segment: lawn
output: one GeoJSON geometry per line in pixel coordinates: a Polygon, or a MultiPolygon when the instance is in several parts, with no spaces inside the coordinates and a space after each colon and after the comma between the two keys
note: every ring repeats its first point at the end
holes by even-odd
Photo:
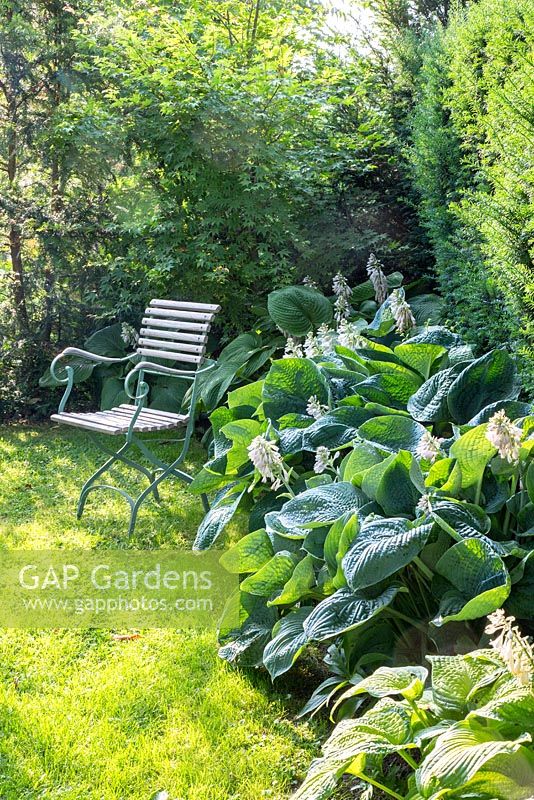
{"type": "MultiPolygon", "coordinates": [[[[295,783],[302,778],[316,750],[318,729],[306,723],[293,723],[286,697],[275,694],[261,673],[236,671],[217,658],[214,634],[157,630],[143,631],[137,640],[117,640],[110,631],[40,631],[4,630],[0,632],[0,799],[8,800],[148,800],[158,792],[167,792],[169,800],[275,800],[287,797],[295,783]]],[[[101,493],[90,496],[82,521],[75,519],[75,502],[82,481],[98,464],[99,453],[80,432],[48,427],[13,426],[0,429],[0,546],[13,548],[82,547],[153,547],[185,546],[190,543],[202,514],[199,498],[189,495],[183,484],[168,481],[162,492],[163,507],[148,502],[140,513],[135,540],[126,541],[127,505],[116,493],[101,493]]],[[[204,457],[200,445],[195,445],[186,468],[195,469],[204,457]]]]}

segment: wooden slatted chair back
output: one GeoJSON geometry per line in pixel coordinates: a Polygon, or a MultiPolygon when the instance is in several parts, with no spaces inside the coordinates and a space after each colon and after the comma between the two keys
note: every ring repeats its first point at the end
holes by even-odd
{"type": "Polygon", "coordinates": [[[151,301],[144,313],[137,352],[147,358],[162,359],[200,365],[204,357],[208,335],[214,317],[222,308],[218,305],[156,299],[151,301]]]}

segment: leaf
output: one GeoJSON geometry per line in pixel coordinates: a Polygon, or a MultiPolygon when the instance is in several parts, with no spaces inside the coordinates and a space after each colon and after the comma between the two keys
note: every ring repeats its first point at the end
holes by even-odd
{"type": "Polygon", "coordinates": [[[445,655],[427,656],[432,666],[432,690],[434,700],[443,711],[444,716],[464,717],[470,709],[469,699],[477,685],[484,683],[489,686],[502,674],[502,670],[496,667],[495,663],[487,659],[481,658],[477,651],[469,654],[450,656],[445,655]]]}
{"type": "Polygon", "coordinates": [[[391,460],[384,461],[385,467],[381,472],[380,480],[376,488],[375,498],[387,514],[394,517],[403,514],[413,515],[416,505],[424,491],[423,476],[419,465],[411,453],[401,450],[398,454],[394,455],[391,460]]]}
{"type": "Polygon", "coordinates": [[[415,701],[422,696],[426,679],[429,671],[423,667],[414,667],[399,667],[395,668],[385,667],[380,667],[372,674],[344,692],[337,704],[350,697],[365,693],[377,698],[399,695],[411,701],[415,701]]]}
{"type": "Polygon", "coordinates": [[[496,756],[468,782],[467,787],[471,797],[491,798],[496,797],[508,800],[532,800],[533,796],[534,774],[534,753],[522,746],[514,753],[507,752],[496,756]]]}
{"type": "Polygon", "coordinates": [[[264,597],[268,597],[276,591],[281,589],[291,576],[295,566],[296,560],[295,556],[287,551],[279,551],[255,573],[244,579],[240,586],[241,591],[264,597]]]}
{"type": "Polygon", "coordinates": [[[457,334],[455,334],[443,326],[426,326],[404,341],[404,344],[423,343],[437,344],[447,348],[457,347],[462,344],[462,338],[457,334]]]}
{"type": "Polygon", "coordinates": [[[432,528],[432,524],[415,524],[403,518],[378,518],[364,521],[355,540],[343,559],[342,566],[348,585],[354,590],[373,585],[392,575],[412,561],[426,544],[432,528]]]}
{"type": "Polygon", "coordinates": [[[348,456],[343,460],[340,471],[342,480],[351,482],[353,478],[371,467],[383,461],[383,456],[379,454],[375,448],[364,442],[360,443],[358,442],[348,456]]]}
{"type": "Polygon", "coordinates": [[[501,410],[504,410],[509,419],[514,420],[525,416],[531,413],[532,409],[532,404],[513,400],[501,400],[485,407],[474,416],[467,424],[471,426],[475,426],[488,421],[496,413],[501,410]]]}
{"type": "Polygon", "coordinates": [[[246,490],[246,486],[242,484],[233,485],[225,492],[219,502],[213,506],[203,519],[198,529],[193,548],[193,550],[205,550],[210,548],[233,517],[246,490]]]}
{"type": "Polygon", "coordinates": [[[375,446],[394,453],[402,449],[416,454],[418,446],[422,438],[426,433],[426,429],[420,424],[407,417],[390,414],[372,418],[360,425],[359,432],[360,437],[375,446]]]}
{"type": "Polygon", "coordinates": [[[416,370],[426,381],[429,377],[433,364],[447,352],[446,348],[437,344],[425,343],[407,344],[403,343],[394,348],[395,355],[411,368],[416,370]]]}
{"type": "Polygon", "coordinates": [[[417,325],[434,324],[438,324],[444,312],[445,302],[443,298],[435,294],[421,294],[410,298],[409,303],[417,324],[417,325]]]}
{"type": "Polygon", "coordinates": [[[216,367],[201,378],[200,385],[200,395],[203,403],[208,411],[216,408],[230,385],[234,380],[241,365],[240,362],[229,361],[227,362],[219,362],[216,367]]]}
{"type": "MultiPolygon", "coordinates": [[[[63,359],[56,365],[55,371],[59,379],[64,381],[67,377],[66,367],[69,366],[73,368],[73,380],[75,385],[88,379],[92,374],[95,367],[95,363],[79,357],[70,356],[63,359]]],[[[49,367],[38,381],[41,388],[52,388],[63,385],[53,377],[49,367]]]]}
{"type": "Polygon", "coordinates": [[[222,566],[230,573],[239,574],[254,572],[261,568],[271,559],[274,554],[269,537],[264,529],[260,529],[243,537],[231,548],[223,553],[219,560],[222,566]]]}
{"type": "Polygon", "coordinates": [[[502,560],[488,543],[476,538],[470,538],[457,543],[440,558],[436,566],[436,571],[450,582],[454,588],[445,593],[441,600],[439,616],[434,620],[434,624],[440,625],[453,620],[460,621],[479,618],[488,614],[501,607],[510,593],[510,577],[502,560]]]}
{"type": "Polygon", "coordinates": [[[448,391],[464,367],[463,362],[437,373],[428,379],[408,400],[407,409],[414,419],[420,422],[432,422],[447,421],[450,413],[447,402],[448,391]]]}
{"type": "Polygon", "coordinates": [[[452,527],[461,537],[471,536],[475,533],[484,534],[489,532],[491,525],[491,521],[487,514],[478,506],[470,503],[452,501],[454,500],[444,499],[432,502],[432,517],[446,523],[444,530],[448,530],[446,526],[452,527]]]}
{"type": "Polygon", "coordinates": [[[311,528],[331,524],[337,519],[347,513],[352,513],[365,504],[367,500],[363,492],[347,482],[339,482],[306,490],[284,504],[279,514],[279,522],[285,527],[289,529],[296,527],[311,528]]]}
{"type": "Polygon", "coordinates": [[[92,334],[84,343],[84,349],[90,352],[107,357],[114,358],[122,358],[128,353],[127,349],[121,335],[122,331],[122,323],[116,323],[99,330],[92,334]]]}
{"type": "Polygon", "coordinates": [[[324,377],[314,362],[308,359],[292,358],[274,360],[264,382],[263,393],[264,410],[266,417],[275,420],[287,413],[306,414],[307,401],[314,395],[321,404],[328,404],[328,387],[324,377]]]}
{"type": "Polygon", "coordinates": [[[483,424],[464,433],[450,448],[450,455],[456,458],[461,471],[462,483],[462,488],[468,488],[477,484],[481,479],[487,464],[496,453],[496,449],[486,437],[487,424],[483,424]]]}
{"type": "Polygon", "coordinates": [[[318,291],[310,287],[302,286],[291,286],[286,288],[273,291],[268,296],[268,312],[275,324],[282,330],[294,336],[303,336],[313,329],[324,323],[328,323],[332,320],[333,309],[329,300],[318,291]]]}
{"type": "Polygon", "coordinates": [[[510,755],[517,751],[527,737],[520,737],[512,741],[502,740],[497,731],[473,726],[467,721],[460,721],[436,740],[434,748],[425,758],[416,773],[417,787],[424,797],[428,797],[443,789],[461,789],[487,763],[500,754],[510,755]]]}
{"type": "Polygon", "coordinates": [[[335,409],[314,422],[311,426],[307,427],[302,436],[302,449],[316,450],[320,446],[326,446],[331,449],[339,447],[352,441],[357,437],[359,426],[374,415],[368,409],[345,406],[335,409]]]}
{"type": "Polygon", "coordinates": [[[280,593],[274,598],[268,601],[267,605],[271,606],[278,605],[289,605],[297,602],[308,593],[310,588],[315,584],[315,573],[314,568],[315,558],[310,553],[295,565],[292,575],[284,585],[280,593]]]}
{"type": "Polygon", "coordinates": [[[334,523],[328,533],[324,543],[324,558],[333,577],[333,584],[337,589],[347,584],[342,569],[342,560],[359,530],[359,522],[357,514],[350,515],[346,514],[334,523]]]}
{"type": "Polygon", "coordinates": [[[364,624],[389,605],[393,600],[398,592],[398,587],[391,585],[377,596],[373,597],[371,593],[364,590],[354,591],[348,588],[342,588],[318,604],[306,621],[304,628],[309,640],[323,641],[333,637],[364,624]]]}
{"type": "Polygon", "coordinates": [[[229,408],[244,406],[256,410],[262,401],[263,380],[259,380],[239,387],[228,393],[228,404],[229,408]]]}
{"type": "Polygon", "coordinates": [[[308,640],[303,627],[304,623],[311,611],[311,607],[303,607],[293,611],[279,621],[273,630],[273,638],[266,646],[263,655],[263,662],[272,680],[290,669],[306,645],[308,640]]]}
{"type": "Polygon", "coordinates": [[[448,408],[453,420],[459,424],[466,423],[485,407],[500,400],[515,400],[519,392],[519,387],[515,363],[509,354],[503,350],[494,350],[469,364],[460,374],[451,386],[447,398],[448,408]]]}

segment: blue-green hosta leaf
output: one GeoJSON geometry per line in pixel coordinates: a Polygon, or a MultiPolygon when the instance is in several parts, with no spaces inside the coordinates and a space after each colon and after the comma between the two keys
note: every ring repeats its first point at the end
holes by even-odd
{"type": "Polygon", "coordinates": [[[376,447],[395,453],[402,449],[416,454],[418,446],[426,430],[421,424],[404,416],[390,414],[372,418],[360,425],[359,432],[360,437],[376,447]]]}
{"type": "Polygon", "coordinates": [[[279,551],[274,554],[271,559],[267,562],[256,572],[243,580],[240,586],[241,591],[254,595],[258,595],[264,597],[268,597],[277,591],[281,590],[291,576],[297,562],[297,558],[294,554],[287,551],[279,551]]]}
{"type": "Polygon", "coordinates": [[[320,446],[326,446],[332,449],[351,442],[358,434],[358,429],[361,424],[373,417],[372,412],[366,409],[347,406],[342,406],[330,412],[317,420],[302,433],[303,449],[314,451],[320,446]]]}
{"type": "Polygon", "coordinates": [[[359,682],[354,686],[345,691],[338,701],[337,705],[350,697],[365,693],[376,698],[399,695],[411,701],[417,700],[422,696],[426,679],[429,671],[423,667],[409,667],[379,667],[373,674],[359,682]]]}
{"type": "Polygon", "coordinates": [[[392,602],[399,590],[399,586],[391,585],[380,594],[374,597],[372,593],[364,590],[354,591],[348,588],[341,588],[332,595],[319,603],[305,623],[305,630],[309,640],[322,641],[326,640],[364,624],[378,614],[392,602]]]}
{"type": "Polygon", "coordinates": [[[435,294],[421,294],[409,298],[409,303],[416,321],[417,325],[434,324],[438,324],[444,312],[445,302],[443,298],[435,294]]]}
{"type": "Polygon", "coordinates": [[[426,326],[423,328],[416,329],[411,337],[403,342],[404,344],[425,343],[441,345],[446,348],[459,347],[462,343],[461,337],[442,326],[426,326]]]}
{"type": "Polygon", "coordinates": [[[394,352],[403,362],[416,371],[426,380],[429,378],[433,366],[436,361],[444,356],[447,351],[445,347],[437,344],[423,343],[407,344],[403,343],[394,348],[394,352]]]}
{"type": "Polygon", "coordinates": [[[324,543],[324,558],[328,566],[329,571],[332,576],[332,582],[335,588],[341,588],[347,584],[342,569],[342,560],[358,532],[359,528],[359,520],[357,514],[350,515],[346,514],[334,523],[328,533],[324,543]]]}
{"type": "Polygon", "coordinates": [[[407,409],[414,419],[420,422],[430,422],[447,421],[449,417],[447,398],[449,390],[465,365],[461,363],[437,373],[428,379],[407,401],[407,409]]]}
{"type": "MultiPolygon", "coordinates": [[[[375,297],[375,290],[371,281],[367,280],[352,288],[351,300],[354,305],[373,298],[375,297]]],[[[387,275],[387,283],[388,289],[398,288],[402,285],[403,277],[401,272],[396,271],[387,275]]]]}
{"type": "Polygon", "coordinates": [[[308,554],[295,565],[293,572],[279,593],[272,600],[268,601],[268,605],[289,605],[300,601],[302,597],[309,593],[310,588],[315,584],[315,574],[314,565],[317,561],[312,555],[308,554]]]}
{"type": "Polygon", "coordinates": [[[90,352],[107,357],[114,358],[123,358],[128,352],[132,352],[132,348],[128,349],[122,338],[122,323],[116,323],[99,330],[92,334],[84,343],[84,349],[90,352]]]}
{"type": "Polygon", "coordinates": [[[328,323],[332,320],[333,312],[332,305],[328,299],[318,291],[310,287],[304,286],[291,286],[270,292],[268,299],[268,311],[271,318],[280,329],[294,336],[303,336],[313,329],[324,323],[328,323]]]}
{"type": "Polygon", "coordinates": [[[453,620],[460,621],[479,618],[488,614],[501,607],[510,593],[510,576],[502,560],[488,543],[476,538],[470,538],[457,543],[442,556],[436,566],[436,571],[450,582],[454,588],[445,593],[441,600],[439,616],[434,620],[434,624],[440,625],[453,620]]]}
{"type": "Polygon", "coordinates": [[[477,505],[469,503],[456,501],[449,499],[444,499],[432,502],[432,516],[445,523],[444,529],[447,530],[447,526],[451,527],[462,537],[471,536],[474,532],[484,534],[489,532],[491,525],[491,521],[487,514],[477,505]]]}
{"type": "Polygon", "coordinates": [[[403,518],[378,518],[364,521],[355,540],[343,559],[342,566],[349,587],[355,590],[373,585],[392,575],[412,561],[426,544],[432,528],[432,524],[415,524],[403,518]]]}
{"type": "Polygon", "coordinates": [[[412,395],[416,392],[418,384],[414,379],[404,374],[395,374],[384,372],[378,374],[374,374],[364,381],[358,383],[356,388],[359,394],[367,400],[371,402],[375,402],[387,405],[391,407],[399,406],[403,410],[412,395]]]}
{"type": "Polygon", "coordinates": [[[207,410],[210,411],[216,408],[226,393],[228,388],[234,380],[241,366],[241,362],[237,361],[229,361],[225,362],[218,362],[216,367],[200,378],[200,396],[207,410]]]}
{"type": "Polygon", "coordinates": [[[202,550],[209,549],[220,535],[226,526],[232,519],[246,490],[246,486],[242,484],[233,485],[225,492],[217,504],[210,509],[199,526],[193,547],[194,550],[202,550]]]}
{"type": "MultiPolygon", "coordinates": [[[[123,378],[111,377],[107,377],[102,381],[102,385],[100,399],[100,406],[101,410],[107,410],[129,402],[129,398],[125,391],[123,378]]],[[[158,406],[160,410],[165,410],[165,402],[162,403],[162,391],[158,392],[156,387],[152,386],[150,393],[150,407],[155,407],[159,399],[160,401],[158,406]]],[[[176,412],[180,407],[182,398],[178,397],[176,392],[172,393],[172,389],[178,387],[171,387],[171,398],[165,396],[165,400],[170,401],[170,409],[167,404],[167,410],[176,412]]]]}
{"type": "Polygon", "coordinates": [[[321,404],[328,404],[328,388],[325,378],[313,361],[309,359],[294,358],[274,360],[264,382],[263,391],[264,412],[267,418],[275,420],[288,413],[306,414],[307,403],[310,397],[315,396],[321,404]]]}
{"type": "Polygon", "coordinates": [[[376,488],[375,498],[387,515],[394,516],[404,514],[413,515],[417,504],[424,491],[424,481],[420,466],[412,454],[401,449],[386,465],[381,474],[380,480],[376,488]]]}
{"type": "Polygon", "coordinates": [[[272,628],[276,621],[276,610],[267,607],[263,598],[237,591],[227,601],[222,618],[219,623],[219,640],[223,646],[219,649],[219,655],[225,660],[232,662],[237,662],[244,666],[256,666],[262,663],[263,650],[271,635],[272,628]]]}
{"type": "Polygon", "coordinates": [[[284,504],[279,514],[279,522],[286,528],[290,530],[297,527],[311,528],[331,524],[338,518],[347,513],[353,513],[367,502],[367,498],[361,491],[348,482],[339,482],[304,491],[284,504]]]}
{"type": "MultiPolygon", "coordinates": [[[[67,377],[66,366],[72,367],[73,373],[74,384],[80,383],[88,379],[91,375],[96,365],[94,362],[90,362],[79,357],[70,356],[72,357],[66,357],[59,362],[56,367],[56,373],[59,379],[64,381],[67,377]]],[[[52,375],[49,367],[39,380],[39,386],[43,388],[52,388],[62,385],[52,375]]],[[[124,388],[124,384],[122,380],[122,388],[124,388]]]]}
{"type": "Polygon", "coordinates": [[[469,430],[460,437],[450,448],[450,455],[456,458],[461,471],[462,481],[462,488],[468,488],[478,483],[481,478],[488,463],[496,453],[496,449],[486,437],[487,424],[483,424],[469,430]]]}
{"type": "Polygon", "coordinates": [[[467,721],[462,721],[455,724],[451,729],[440,736],[436,741],[434,749],[425,758],[416,773],[417,786],[423,797],[430,797],[440,790],[446,789],[453,790],[462,788],[475,776],[477,772],[495,757],[502,754],[510,755],[517,751],[528,737],[519,737],[512,741],[503,740],[496,730],[482,728],[471,724],[467,721]]]}
{"type": "Polygon", "coordinates": [[[272,557],[274,553],[269,537],[264,529],[260,529],[243,537],[232,547],[221,555],[219,561],[224,568],[231,573],[239,574],[255,572],[267,563],[272,557]]]}
{"type": "Polygon", "coordinates": [[[513,585],[511,593],[506,602],[505,606],[507,613],[512,615],[519,619],[530,619],[532,615],[534,592],[534,550],[531,550],[514,570],[512,574],[513,585]]]}
{"type": "Polygon", "coordinates": [[[447,399],[448,407],[453,420],[459,424],[466,423],[487,406],[500,400],[515,400],[519,392],[519,385],[515,363],[509,354],[503,350],[494,350],[469,364],[456,379],[450,388],[447,399]]]}
{"type": "Polygon", "coordinates": [[[312,610],[312,607],[303,607],[293,611],[278,621],[273,630],[273,638],[266,646],[263,655],[264,665],[268,671],[272,680],[289,670],[295,662],[307,643],[307,637],[302,626],[312,610]]]}
{"type": "Polygon", "coordinates": [[[422,377],[416,372],[402,364],[399,364],[388,361],[371,360],[368,364],[368,370],[370,374],[385,374],[393,376],[403,383],[407,387],[406,392],[409,396],[415,392],[422,384],[422,377]]]}
{"type": "Polygon", "coordinates": [[[532,404],[513,400],[501,400],[485,407],[471,419],[467,424],[471,426],[475,426],[489,421],[492,416],[500,410],[504,410],[509,419],[514,420],[525,416],[532,413],[532,404]]]}
{"type": "MultiPolygon", "coordinates": [[[[283,523],[280,518],[280,511],[273,511],[267,513],[264,518],[265,526],[272,543],[273,541],[273,536],[280,537],[285,540],[303,540],[310,529],[295,526],[288,526],[283,523]]],[[[281,549],[286,549],[287,542],[284,542],[284,547],[281,549]]],[[[275,547],[275,551],[279,548],[275,547]]]]}

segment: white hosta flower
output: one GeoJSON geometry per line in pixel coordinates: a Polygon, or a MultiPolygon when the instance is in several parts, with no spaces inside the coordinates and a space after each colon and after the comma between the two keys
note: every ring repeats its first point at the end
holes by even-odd
{"type": "Polygon", "coordinates": [[[334,277],[332,286],[333,292],[336,296],[336,300],[334,305],[335,313],[335,318],[338,323],[349,316],[352,310],[350,303],[350,299],[352,294],[352,290],[348,284],[344,276],[338,272],[334,277]]]}
{"type": "Polygon", "coordinates": [[[433,436],[430,432],[426,431],[419,442],[416,449],[416,454],[418,458],[425,459],[433,464],[441,453],[441,445],[444,440],[433,436]]]}
{"type": "Polygon", "coordinates": [[[402,335],[408,332],[411,328],[415,326],[416,322],[410,307],[404,297],[404,293],[397,289],[392,292],[390,299],[390,307],[395,321],[396,331],[402,335]]]}
{"type": "Polygon", "coordinates": [[[374,254],[371,252],[367,264],[367,273],[375,291],[375,300],[380,305],[385,301],[388,295],[388,290],[387,279],[381,264],[374,254]]]}
{"type": "Polygon", "coordinates": [[[491,417],[488,423],[486,431],[486,438],[498,450],[500,457],[506,460],[511,464],[516,464],[519,459],[521,444],[521,439],[523,434],[522,430],[511,421],[507,416],[504,410],[500,410],[491,417]]]}
{"type": "Polygon", "coordinates": [[[270,481],[274,490],[278,489],[287,480],[289,476],[278,447],[276,443],[268,439],[263,435],[258,435],[252,441],[247,449],[250,460],[260,475],[263,483],[270,481]]]}
{"type": "Polygon", "coordinates": [[[416,506],[416,510],[421,513],[426,514],[430,513],[432,509],[431,503],[432,499],[432,496],[428,494],[423,494],[419,500],[416,506]]]}
{"type": "Polygon", "coordinates": [[[321,474],[329,468],[334,468],[334,462],[339,455],[337,451],[333,456],[327,446],[320,446],[317,448],[314,466],[314,472],[317,474],[321,474]]]}
{"type": "Polygon", "coordinates": [[[306,275],[303,279],[302,281],[303,285],[304,285],[317,290],[318,286],[315,280],[308,275],[306,275]]]}
{"type": "Polygon", "coordinates": [[[128,323],[124,322],[121,326],[121,338],[125,345],[130,346],[136,346],[139,338],[139,336],[137,332],[133,326],[128,323]]]}
{"type": "Polygon", "coordinates": [[[365,346],[365,340],[353,325],[352,325],[346,320],[342,320],[339,326],[338,333],[338,340],[340,345],[349,349],[354,350],[365,346]]]}
{"type": "Polygon", "coordinates": [[[306,357],[311,358],[323,355],[320,341],[317,336],[310,332],[307,335],[303,346],[306,357]]]}
{"type": "Polygon", "coordinates": [[[316,420],[320,419],[323,416],[329,411],[328,406],[320,403],[316,395],[312,395],[308,400],[306,409],[306,413],[311,416],[316,420]]]}
{"type": "Polygon", "coordinates": [[[488,635],[497,634],[489,643],[501,656],[510,672],[517,678],[522,685],[529,685],[534,677],[534,652],[531,641],[527,638],[522,636],[518,627],[513,624],[515,620],[514,616],[507,617],[502,609],[498,609],[488,616],[488,624],[484,630],[488,635]]]}
{"type": "Polygon", "coordinates": [[[324,322],[319,328],[317,333],[317,337],[324,353],[329,353],[333,352],[336,343],[337,335],[335,330],[331,328],[324,322]]]}
{"type": "Polygon", "coordinates": [[[302,358],[304,355],[303,351],[302,346],[298,340],[291,336],[286,339],[286,344],[283,356],[285,358],[302,358]]]}

